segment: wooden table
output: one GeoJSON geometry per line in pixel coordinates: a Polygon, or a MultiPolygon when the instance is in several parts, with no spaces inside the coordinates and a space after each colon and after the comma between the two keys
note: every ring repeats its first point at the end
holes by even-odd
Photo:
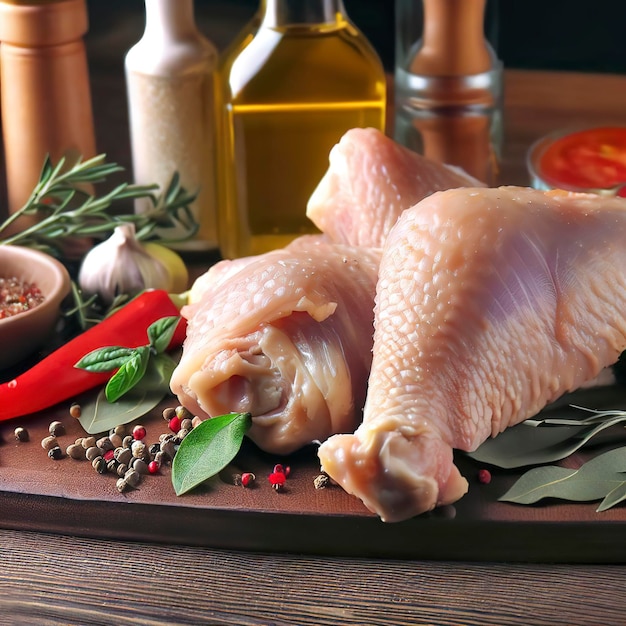
{"type": "MultiPolygon", "coordinates": [[[[185,546],[101,540],[3,529],[0,534],[0,624],[136,624],[361,624],[533,624],[626,624],[626,571],[623,566],[481,563],[342,558],[228,551],[185,546]]],[[[505,138],[500,182],[527,185],[524,158],[529,145],[539,136],[557,128],[586,124],[626,124],[626,77],[513,71],[506,73],[505,138]]],[[[99,149],[116,161],[130,168],[123,91],[117,68],[101,68],[92,76],[96,118],[99,128],[99,149]]]]}

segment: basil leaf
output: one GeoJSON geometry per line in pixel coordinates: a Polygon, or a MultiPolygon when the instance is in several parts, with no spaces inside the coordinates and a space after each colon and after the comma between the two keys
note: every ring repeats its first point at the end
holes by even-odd
{"type": "Polygon", "coordinates": [[[232,413],[212,418],[204,421],[190,431],[188,435],[183,439],[173,460],[171,478],[173,486],[177,495],[182,495],[218,473],[231,462],[240,449],[245,434],[252,424],[251,413],[232,413]]]}
{"type": "Polygon", "coordinates": [[[74,367],[97,373],[106,372],[111,371],[120,367],[130,358],[136,349],[117,346],[111,346],[97,349],[87,354],[78,361],[74,367]]]}
{"type": "Polygon", "coordinates": [[[575,501],[589,501],[601,499],[605,497],[621,487],[626,480],[626,445],[602,454],[585,463],[577,470],[554,466],[548,466],[531,469],[520,477],[516,482],[499,500],[513,502],[521,504],[531,504],[545,498],[554,498],[575,501]]]}
{"type": "Polygon", "coordinates": [[[158,354],[166,351],[170,343],[180,319],[180,316],[169,316],[160,319],[150,325],[147,330],[150,346],[152,346],[158,354]]]}
{"type": "Polygon", "coordinates": [[[122,365],[119,369],[108,382],[105,388],[105,393],[109,402],[114,402],[120,398],[137,384],[142,378],[146,371],[150,354],[150,348],[147,346],[142,346],[133,350],[133,353],[122,365]]]}

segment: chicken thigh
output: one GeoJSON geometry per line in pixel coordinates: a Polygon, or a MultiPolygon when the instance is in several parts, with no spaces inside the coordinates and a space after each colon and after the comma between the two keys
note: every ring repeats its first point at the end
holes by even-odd
{"type": "Polygon", "coordinates": [[[356,495],[385,521],[400,521],[461,498],[469,486],[453,463],[453,449],[472,451],[487,438],[531,416],[564,393],[576,389],[616,361],[626,345],[626,200],[512,187],[493,189],[460,189],[436,193],[404,212],[388,237],[383,252],[376,298],[374,352],[363,422],[354,434],[337,434],[322,444],[318,452],[322,468],[349,492],[356,495]]]}

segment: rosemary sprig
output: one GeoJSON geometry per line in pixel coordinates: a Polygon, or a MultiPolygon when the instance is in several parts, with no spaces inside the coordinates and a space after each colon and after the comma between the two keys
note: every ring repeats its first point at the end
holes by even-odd
{"type": "Polygon", "coordinates": [[[166,189],[160,195],[158,185],[137,185],[123,182],[101,196],[92,195],[81,185],[103,183],[112,174],[124,171],[123,167],[106,161],[106,155],[100,155],[84,161],[80,159],[69,167],[63,158],[54,166],[49,157],[45,159],[39,180],[25,204],[0,225],[0,245],[20,245],[38,249],[58,257],[63,256],[63,240],[68,237],[106,237],[121,223],[134,222],[138,239],[149,239],[158,227],[160,239],[172,242],[187,239],[197,233],[198,227],[189,206],[196,197],[181,186],[179,175],[175,173],[166,189]],[[144,213],[119,212],[121,202],[147,197],[152,207],[144,213]],[[12,224],[23,216],[37,216],[37,221],[18,232],[2,238],[12,224]],[[167,228],[182,228],[185,235],[169,239],[163,236],[167,228]]]}

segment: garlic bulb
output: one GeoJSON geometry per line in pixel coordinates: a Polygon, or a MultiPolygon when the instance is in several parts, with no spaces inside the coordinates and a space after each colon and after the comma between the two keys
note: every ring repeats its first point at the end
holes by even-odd
{"type": "Polygon", "coordinates": [[[154,243],[143,245],[136,239],[134,223],[126,223],[116,227],[109,238],[91,249],[84,258],[79,272],[78,281],[81,288],[86,295],[98,294],[105,304],[111,304],[117,295],[122,294],[133,296],[148,288],[157,288],[169,291],[182,291],[187,287],[188,276],[186,268],[182,260],[175,252],[154,243]]]}

